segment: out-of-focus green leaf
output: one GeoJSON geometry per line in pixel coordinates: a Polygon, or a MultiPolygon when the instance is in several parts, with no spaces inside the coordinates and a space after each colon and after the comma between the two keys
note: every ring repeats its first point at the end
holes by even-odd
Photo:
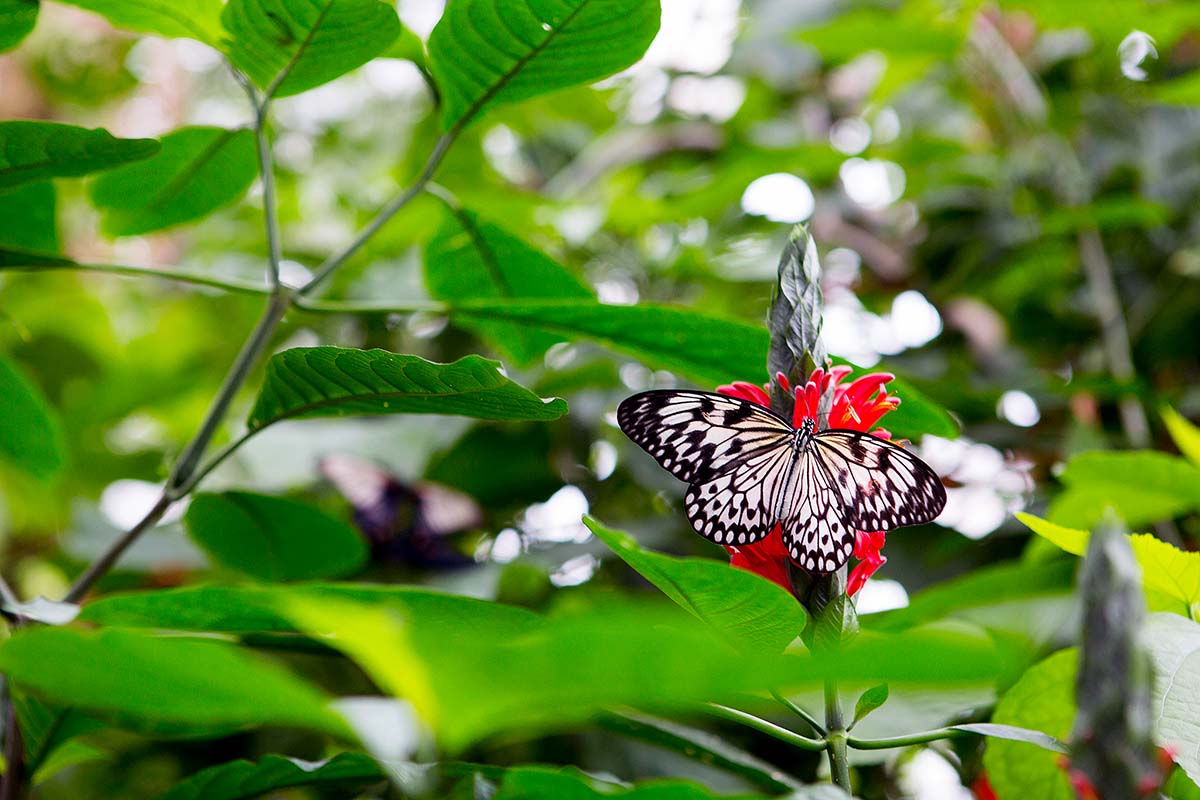
{"type": "Polygon", "coordinates": [[[516,427],[485,425],[474,427],[448,449],[433,456],[425,472],[426,479],[453,487],[469,494],[485,506],[494,509],[525,505],[544,500],[562,485],[563,479],[552,466],[551,438],[547,426],[533,424],[516,427]],[[503,453],[504,470],[496,469],[497,454],[503,453]]]}
{"type": "Polygon", "coordinates": [[[47,253],[33,252],[18,248],[0,247],[0,268],[8,267],[55,266],[70,268],[77,263],[61,256],[47,253]]]}
{"type": "Polygon", "coordinates": [[[1192,423],[1173,409],[1168,407],[1163,409],[1162,416],[1170,434],[1180,452],[1195,466],[1200,467],[1200,428],[1192,423]]]}
{"type": "Polygon", "coordinates": [[[1190,779],[1188,775],[1181,769],[1175,769],[1163,789],[1165,796],[1173,800],[1200,800],[1200,785],[1190,779]]]}
{"type": "Polygon", "coordinates": [[[39,479],[47,479],[55,475],[62,467],[65,460],[65,447],[60,426],[49,405],[36,386],[31,383],[14,364],[0,356],[0,457],[39,479]]]}
{"type": "MultiPolygon", "coordinates": [[[[1078,655],[1075,648],[1058,652],[1030,668],[999,702],[992,718],[992,723],[1036,730],[1063,741],[1069,735],[1075,712],[1074,686],[1078,655]]],[[[1075,800],[1065,771],[1058,764],[1059,756],[1023,741],[996,739],[988,742],[983,761],[990,783],[1001,800],[1017,800],[1034,797],[1050,800],[1075,800]]]]}
{"type": "Polygon", "coordinates": [[[0,122],[0,192],[13,187],[54,177],[76,177],[151,157],[159,151],[160,144],[152,139],[122,139],[114,137],[105,129],[88,129],[72,125],[51,122],[15,120],[0,122]]]}
{"type": "MultiPolygon", "coordinates": [[[[0,245],[49,253],[57,252],[60,248],[57,225],[57,194],[51,180],[24,185],[0,194],[0,245]]],[[[0,256],[0,266],[4,257],[0,256]]]]}
{"type": "Polygon", "coordinates": [[[157,800],[246,800],[268,793],[294,787],[312,786],[331,791],[348,791],[386,780],[386,775],[371,757],[357,753],[342,753],[332,758],[317,763],[275,755],[268,755],[255,762],[240,759],[208,768],[189,777],[159,796],[157,800]]]}
{"type": "Polygon", "coordinates": [[[1032,744],[1052,752],[1063,754],[1069,753],[1070,749],[1063,741],[1040,731],[1006,724],[986,723],[966,723],[952,726],[955,730],[961,730],[989,737],[1032,744]]]}
{"type": "Polygon", "coordinates": [[[263,580],[282,581],[337,577],[353,574],[364,566],[368,553],[364,539],[354,528],[307,505],[290,500],[243,492],[228,492],[221,494],[200,494],[192,501],[184,518],[190,536],[219,564],[263,580]]]}
{"type": "Polygon", "coordinates": [[[39,7],[39,0],[0,0],[0,52],[5,52],[14,48],[35,28],[39,7]]]}
{"type": "Polygon", "coordinates": [[[1071,458],[1060,478],[1068,488],[1053,501],[1047,514],[1048,519],[1057,524],[1078,528],[1089,528],[1101,519],[1106,507],[1112,507],[1128,525],[1141,525],[1172,517],[1200,507],[1200,468],[1178,457],[1153,451],[1090,451],[1071,458]]]}
{"type": "Polygon", "coordinates": [[[324,695],[280,666],[233,645],[214,640],[154,636],[127,630],[85,631],[61,626],[23,629],[0,646],[0,668],[15,685],[49,701],[116,718],[130,724],[175,724],[198,730],[213,727],[276,724],[303,727],[345,736],[350,734],[343,720],[327,707],[324,695]]]}
{"type": "Polygon", "coordinates": [[[889,696],[889,688],[886,683],[877,685],[864,691],[858,699],[855,705],[851,728],[873,711],[881,707],[887,700],[889,696]]]}
{"type": "Polygon", "coordinates": [[[361,350],[330,347],[294,348],[277,354],[268,361],[266,379],[247,424],[255,430],[285,419],[335,416],[415,413],[456,415],[495,420],[554,420],[568,411],[563,399],[543,400],[501,374],[498,362],[471,355],[449,364],[438,364],[410,355],[397,354],[382,350],[361,350]]]}
{"type": "Polygon", "coordinates": [[[220,19],[229,35],[224,46],[231,61],[263,89],[272,89],[275,96],[293,95],[323,84],[364,64],[385,51],[399,36],[402,29],[394,8],[377,0],[229,0],[220,19]]]}
{"type": "Polygon", "coordinates": [[[888,413],[880,423],[897,437],[915,439],[924,434],[930,434],[946,438],[956,438],[960,433],[959,425],[947,412],[909,382],[901,378],[897,378],[888,384],[889,393],[899,396],[902,402],[897,409],[888,413]]]}
{"type": "Polygon", "coordinates": [[[170,38],[192,38],[216,47],[220,46],[224,33],[220,26],[221,0],[189,0],[181,3],[174,0],[62,0],[67,3],[104,16],[114,27],[141,33],[155,34],[170,38]]]}
{"type": "MultiPolygon", "coordinates": [[[[1150,534],[1133,534],[1128,537],[1135,556],[1142,569],[1143,586],[1180,601],[1187,608],[1200,608],[1200,553],[1184,551],[1150,534]]],[[[1068,528],[1020,512],[1016,517],[1033,531],[1069,553],[1083,556],[1091,535],[1089,531],[1068,528]]]]}
{"type": "Polygon", "coordinates": [[[785,589],[760,576],[711,559],[674,557],[641,548],[631,536],[623,532],[607,528],[594,519],[585,516],[584,521],[588,528],[625,562],[679,605],[711,626],[740,648],[768,653],[779,653],[803,631],[807,616],[800,603],[785,589]]]}
{"type": "Polygon", "coordinates": [[[36,774],[55,750],[75,737],[85,734],[103,727],[102,723],[89,717],[77,710],[52,706],[24,692],[13,692],[13,704],[16,711],[24,745],[27,770],[36,774]]]}
{"type": "Polygon", "coordinates": [[[660,12],[658,0],[610,0],[600,3],[581,0],[460,0],[450,4],[428,40],[429,62],[443,97],[442,122],[444,129],[467,124],[480,111],[492,105],[518,101],[577,84],[592,82],[622,70],[640,58],[658,31],[660,12]]]}
{"type": "Polygon", "coordinates": [[[1200,624],[1173,614],[1157,613],[1149,616],[1141,639],[1150,652],[1155,674],[1152,708],[1154,716],[1154,729],[1159,745],[1172,748],[1176,762],[1193,781],[1200,782],[1200,718],[1195,711],[1200,705],[1200,624]]]}
{"type": "MultiPolygon", "coordinates": [[[[763,795],[717,795],[698,783],[680,780],[653,780],[626,786],[617,786],[591,778],[573,769],[559,769],[536,767],[508,768],[493,800],[605,800],[610,797],[616,800],[738,800],[755,800],[763,795]]],[[[832,785],[801,787],[786,796],[791,800],[849,800],[849,795],[832,785]]]]}
{"type": "Polygon", "coordinates": [[[1153,85],[1152,94],[1154,99],[1163,104],[1173,105],[1194,106],[1200,104],[1200,70],[1193,70],[1179,77],[1153,85]]]}
{"type": "Polygon", "coordinates": [[[90,188],[91,201],[102,210],[102,228],[108,235],[121,236],[147,233],[198,219],[236,200],[251,186],[258,172],[253,132],[246,129],[235,130],[213,127],[187,127],[163,136],[161,151],[153,158],[112,171],[94,181],[90,188]]]}
{"type": "MultiPolygon", "coordinates": [[[[453,210],[439,231],[425,248],[424,261],[426,283],[432,297],[446,301],[513,299],[591,299],[591,293],[581,281],[556,262],[497,225],[480,219],[467,210],[453,210]]],[[[507,357],[521,365],[529,365],[563,337],[516,324],[501,322],[480,322],[470,324],[507,357]]]]}
{"type": "Polygon", "coordinates": [[[1106,230],[1133,227],[1151,228],[1164,224],[1169,218],[1169,209],[1140,197],[1129,196],[1106,198],[1090,205],[1074,207],[1061,207],[1053,209],[1041,216],[1039,221],[1044,236],[1073,234],[1082,229],[1106,230]]]}

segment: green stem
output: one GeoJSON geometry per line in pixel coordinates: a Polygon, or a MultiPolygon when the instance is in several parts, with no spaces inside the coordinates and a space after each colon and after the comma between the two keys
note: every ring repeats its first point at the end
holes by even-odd
{"type": "Polygon", "coordinates": [[[152,277],[204,286],[241,294],[265,295],[270,293],[270,288],[265,285],[219,278],[178,270],[118,265],[92,264],[73,262],[59,264],[4,265],[4,272],[21,271],[29,271],[73,270],[134,277],[152,277]]]}
{"type": "Polygon", "coordinates": [[[263,191],[264,220],[268,243],[269,274],[272,287],[279,288],[282,257],[282,248],[279,230],[274,178],[271,153],[265,125],[266,103],[259,105],[255,123],[256,144],[258,153],[263,191]]]}
{"type": "Polygon", "coordinates": [[[823,725],[812,715],[806,710],[776,690],[772,689],[771,693],[774,698],[783,705],[806,722],[818,736],[823,737],[827,734],[823,725]]]}
{"type": "Polygon", "coordinates": [[[911,746],[966,735],[968,732],[951,728],[941,728],[933,730],[901,736],[876,739],[861,739],[851,736],[847,736],[847,743],[850,748],[861,750],[877,750],[911,746]]]}
{"type": "Polygon", "coordinates": [[[833,782],[848,793],[851,792],[847,751],[847,734],[840,704],[837,684],[836,680],[828,679],[824,685],[827,737],[826,744],[833,782]]]}
{"type": "Polygon", "coordinates": [[[808,738],[775,724],[743,711],[714,703],[706,703],[702,706],[706,712],[724,719],[736,722],[759,731],[779,740],[808,751],[817,752],[826,749],[827,744],[825,740],[808,738]]]}

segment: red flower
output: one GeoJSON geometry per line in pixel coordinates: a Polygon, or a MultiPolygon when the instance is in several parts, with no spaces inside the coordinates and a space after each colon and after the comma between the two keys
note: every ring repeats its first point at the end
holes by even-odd
{"type": "MultiPolygon", "coordinates": [[[[899,405],[900,399],[886,392],[886,384],[895,378],[890,373],[873,373],[862,376],[845,385],[841,383],[852,371],[850,367],[838,366],[826,370],[819,368],[812,373],[804,386],[797,386],[794,391],[795,401],[792,425],[798,428],[805,419],[813,419],[820,427],[841,428],[866,432],[887,413],[899,405]],[[820,426],[818,411],[821,397],[832,388],[833,398],[827,426],[820,426]]],[[[731,564],[758,574],[790,590],[786,562],[790,557],[782,541],[781,527],[777,524],[766,538],[754,544],[725,547],[731,556],[731,564]]],[[[859,531],[853,554],[859,561],[848,578],[847,593],[853,596],[887,560],[881,553],[885,540],[885,532],[865,532],[859,531]]],[[[770,407],[768,388],[741,381],[718,387],[719,393],[770,407]]],[[[786,391],[792,390],[784,374],[776,374],[776,382],[786,391]]],[[[871,434],[889,440],[891,432],[877,427],[871,434]]]]}

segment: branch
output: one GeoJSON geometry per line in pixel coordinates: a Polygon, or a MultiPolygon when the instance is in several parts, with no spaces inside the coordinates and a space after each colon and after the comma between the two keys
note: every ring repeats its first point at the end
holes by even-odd
{"type": "Polygon", "coordinates": [[[849,747],[860,750],[876,750],[910,746],[920,744],[967,735],[968,731],[951,728],[941,728],[933,730],[901,736],[876,739],[860,739],[849,735],[846,741],[849,747]]]}
{"type": "Polygon", "coordinates": [[[225,290],[233,293],[263,295],[270,293],[270,288],[259,284],[220,278],[178,270],[119,265],[91,264],[74,262],[54,264],[3,265],[0,272],[23,271],[74,270],[132,277],[153,277],[225,290]]]}
{"type": "Polygon", "coordinates": [[[118,561],[120,557],[140,536],[144,531],[154,526],[162,517],[173,502],[165,490],[162,495],[146,515],[116,541],[78,578],[64,597],[65,602],[77,603],[83,598],[95,582],[101,577],[118,561]]]}
{"type": "Polygon", "coordinates": [[[826,743],[832,778],[833,782],[848,793],[852,793],[849,775],[849,763],[846,750],[849,739],[845,726],[841,708],[837,682],[828,678],[824,685],[826,712],[826,727],[829,732],[826,743]]]}
{"type": "Polygon", "coordinates": [[[823,737],[827,734],[824,726],[811,714],[806,710],[776,690],[772,689],[771,694],[775,699],[806,722],[819,736],[823,737]]]}
{"type": "Polygon", "coordinates": [[[826,749],[827,742],[822,739],[810,739],[780,726],[743,711],[714,703],[704,703],[703,710],[714,716],[739,723],[794,746],[808,751],[817,752],[826,749]]]}

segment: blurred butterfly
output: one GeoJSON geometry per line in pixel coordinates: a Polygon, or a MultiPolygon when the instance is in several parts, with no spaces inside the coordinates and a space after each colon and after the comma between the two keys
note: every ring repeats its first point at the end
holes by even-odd
{"type": "Polygon", "coordinates": [[[945,506],[946,493],[937,474],[917,457],[889,441],[847,428],[816,431],[814,421],[807,418],[799,429],[766,408],[744,400],[701,391],[654,390],[634,395],[620,403],[617,418],[622,430],[673,475],[689,484],[685,499],[687,516],[698,533],[719,545],[736,546],[762,541],[779,522],[784,543],[794,561],[812,573],[827,573],[839,569],[852,553],[857,530],[873,531],[931,522],[945,506]]]}
{"type": "Polygon", "coordinates": [[[378,556],[424,568],[446,568],[474,564],[474,560],[462,554],[445,539],[447,535],[479,527],[483,522],[482,510],[471,497],[447,486],[425,482],[405,483],[372,461],[347,455],[332,455],[321,459],[318,466],[320,472],[351,503],[355,523],[368,539],[378,556]]]}

